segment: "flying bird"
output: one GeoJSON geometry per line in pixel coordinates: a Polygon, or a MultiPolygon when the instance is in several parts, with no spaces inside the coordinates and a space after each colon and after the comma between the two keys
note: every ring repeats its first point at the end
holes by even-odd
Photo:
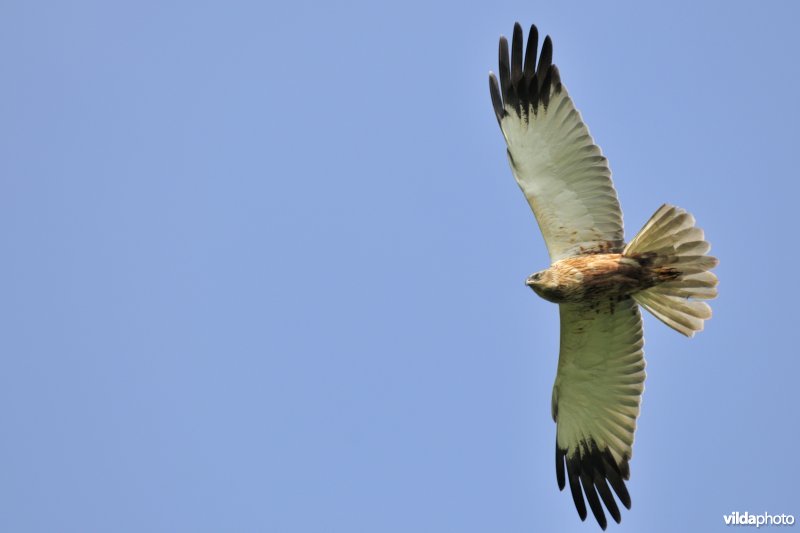
{"type": "Polygon", "coordinates": [[[663,204],[629,243],[624,244],[622,214],[607,162],[571,100],[552,57],[553,49],[550,37],[546,35],[537,62],[538,30],[532,25],[523,55],[523,29],[516,23],[509,57],[508,42],[501,36],[499,50],[499,80],[490,72],[490,91],[493,107],[508,148],[507,153],[513,175],[534,213],[549,253],[551,266],[528,277],[526,283],[538,296],[559,305],[561,334],[558,367],[552,394],[551,413],[556,425],[556,477],[560,491],[568,484],[581,521],[587,518],[587,503],[601,528],[607,528],[606,510],[618,524],[622,516],[611,490],[628,510],[632,500],[624,482],[630,477],[629,464],[645,378],[641,306],[674,330],[691,338],[712,315],[707,300],[717,296],[717,277],[711,271],[719,261],[708,255],[710,246],[691,214],[675,206],[663,204]]]}

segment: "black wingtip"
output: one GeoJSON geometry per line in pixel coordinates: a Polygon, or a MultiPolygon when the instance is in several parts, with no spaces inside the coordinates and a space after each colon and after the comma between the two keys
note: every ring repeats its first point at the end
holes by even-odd
{"type": "Polygon", "coordinates": [[[603,503],[608,510],[614,520],[619,524],[621,520],[621,514],[607,483],[607,479],[615,474],[615,472],[609,472],[609,468],[605,465],[605,457],[595,446],[592,450],[589,459],[593,471],[594,485],[603,503]]]}
{"type": "Polygon", "coordinates": [[[581,520],[584,521],[587,516],[587,512],[583,495],[580,485],[580,469],[577,455],[573,458],[567,458],[566,464],[571,494],[577,511],[581,520]]]}
{"type": "Polygon", "coordinates": [[[536,65],[536,60],[538,52],[538,30],[536,26],[532,24],[530,28],[526,49],[524,65],[524,71],[525,77],[528,83],[535,73],[536,65]]]}
{"type": "Polygon", "coordinates": [[[629,459],[625,456],[622,461],[619,465],[620,472],[623,479],[627,480],[630,478],[630,474],[629,459]]]}
{"type": "MultiPolygon", "coordinates": [[[[587,442],[581,441],[570,454],[556,446],[557,478],[561,488],[563,474],[559,470],[559,461],[566,464],[566,472],[576,509],[582,521],[587,517],[587,503],[600,527],[605,530],[607,525],[606,509],[616,523],[621,523],[621,513],[612,493],[612,489],[621,503],[629,510],[631,505],[630,496],[624,484],[622,466],[614,458],[609,448],[605,448],[601,451],[594,439],[587,442]]],[[[624,456],[620,462],[627,467],[628,458],[624,456]]]]}
{"type": "Polygon", "coordinates": [[[596,469],[595,472],[594,485],[603,503],[617,524],[621,522],[621,514],[605,479],[602,475],[598,475],[598,471],[596,469]]]}
{"type": "Polygon", "coordinates": [[[580,477],[581,484],[585,495],[594,516],[596,520],[602,529],[605,530],[607,526],[607,521],[594,484],[593,477],[588,470],[582,470],[580,477]]]}
{"type": "Polygon", "coordinates": [[[560,492],[565,488],[566,481],[565,480],[565,451],[560,448],[556,442],[556,469],[557,481],[560,492]]]}
{"type": "MultiPolygon", "coordinates": [[[[537,113],[540,105],[547,107],[553,90],[560,92],[561,88],[560,76],[552,63],[552,42],[549,36],[545,37],[537,67],[538,37],[538,30],[535,25],[531,25],[524,54],[523,53],[524,37],[522,27],[517,21],[514,26],[510,51],[508,40],[504,37],[500,38],[498,54],[499,94],[502,109],[509,107],[515,110],[520,117],[526,117],[531,113],[537,113]]],[[[489,83],[496,115],[500,121],[508,112],[498,113],[493,86],[489,83]]]]}
{"type": "Polygon", "coordinates": [[[545,37],[542,47],[537,68],[537,74],[539,74],[539,90],[541,92],[550,70],[552,66],[552,60],[553,48],[550,36],[549,35],[545,37]]]}
{"type": "Polygon", "coordinates": [[[551,82],[554,92],[559,93],[562,89],[562,85],[560,77],[560,73],[558,68],[556,65],[552,65],[551,70],[551,82]]]}
{"type": "Polygon", "coordinates": [[[519,23],[515,23],[513,32],[511,54],[511,81],[514,86],[518,85],[523,75],[523,43],[524,41],[522,28],[519,23]]]}
{"type": "Polygon", "coordinates": [[[510,77],[509,52],[508,40],[502,35],[499,42],[498,59],[500,83],[502,91],[503,97],[505,97],[511,82],[510,77]]]}
{"type": "Polygon", "coordinates": [[[631,498],[621,474],[621,471],[609,449],[605,449],[602,453],[602,462],[607,479],[612,488],[620,501],[627,509],[631,509],[631,498]]]}
{"type": "Polygon", "coordinates": [[[491,71],[489,77],[490,92],[493,106],[498,123],[501,122],[505,112],[504,112],[500,89],[497,78],[491,71]]]}

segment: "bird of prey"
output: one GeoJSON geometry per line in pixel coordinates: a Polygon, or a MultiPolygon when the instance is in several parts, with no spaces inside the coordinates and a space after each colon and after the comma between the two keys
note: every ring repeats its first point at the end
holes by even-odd
{"type": "Polygon", "coordinates": [[[507,153],[512,172],[534,213],[549,252],[551,267],[529,276],[525,282],[538,296],[559,305],[561,334],[558,368],[552,393],[551,412],[556,425],[556,478],[560,490],[568,483],[581,521],[587,518],[587,503],[600,526],[606,529],[605,509],[618,524],[622,518],[611,489],[627,509],[632,502],[624,482],[629,478],[635,427],[645,380],[645,366],[640,305],[670,327],[691,338],[712,315],[706,300],[716,297],[717,277],[710,271],[719,261],[707,255],[710,247],[690,213],[670,205],[662,205],[629,243],[624,244],[622,217],[608,164],[576,109],[553,62],[551,37],[544,38],[537,64],[538,30],[532,25],[523,55],[523,29],[516,23],[509,58],[508,41],[501,36],[499,50],[499,80],[490,72],[490,93],[494,110],[508,148],[507,153]]]}

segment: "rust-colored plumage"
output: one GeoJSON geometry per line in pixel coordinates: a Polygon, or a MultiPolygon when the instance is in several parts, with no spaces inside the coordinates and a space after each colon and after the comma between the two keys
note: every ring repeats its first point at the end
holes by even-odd
{"type": "Polygon", "coordinates": [[[625,257],[621,254],[592,254],[571,257],[556,262],[549,269],[531,276],[526,282],[536,293],[545,299],[554,303],[577,302],[607,298],[611,300],[618,300],[640,290],[653,286],[654,280],[648,268],[635,259],[625,257]]]}
{"type": "Polygon", "coordinates": [[[649,255],[636,255],[629,257],[619,253],[611,254],[587,254],[570,257],[556,262],[548,269],[533,275],[526,282],[540,297],[555,303],[580,302],[607,299],[611,301],[619,301],[636,293],[653,287],[660,283],[676,279],[681,274],[677,270],[667,267],[653,266],[653,258],[649,255]]]}

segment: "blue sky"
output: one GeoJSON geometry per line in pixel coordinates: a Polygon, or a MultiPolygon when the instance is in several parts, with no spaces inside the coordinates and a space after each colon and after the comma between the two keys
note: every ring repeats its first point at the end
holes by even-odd
{"type": "Polygon", "coordinates": [[[797,347],[797,153],[800,82],[798,8],[789,2],[615,3],[564,2],[407,3],[4,2],[0,10],[0,272],[2,276],[0,404],[0,530],[18,532],[464,532],[599,531],[595,523],[580,523],[568,493],[558,492],[553,464],[555,431],[549,411],[558,347],[557,309],[523,286],[524,277],[547,266],[546,250],[532,216],[512,177],[489,99],[487,73],[496,67],[497,39],[519,21],[552,36],[561,76],[611,165],[630,237],[663,201],[692,211],[719,256],[720,296],[704,333],[689,341],[647,315],[645,321],[648,376],[629,482],[634,507],[610,531],[716,531],[730,511],[800,515],[796,485],[800,359],[797,347]]]}

